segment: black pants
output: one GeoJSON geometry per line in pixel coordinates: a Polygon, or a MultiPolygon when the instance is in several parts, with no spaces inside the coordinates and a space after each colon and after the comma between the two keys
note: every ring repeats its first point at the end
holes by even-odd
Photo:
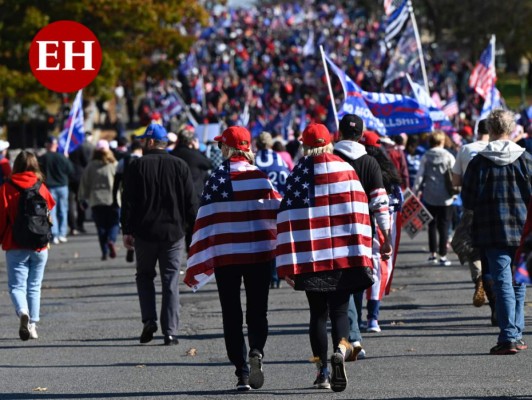
{"type": "Polygon", "coordinates": [[[435,206],[426,204],[426,207],[434,219],[429,224],[428,228],[429,240],[429,251],[435,254],[438,247],[438,254],[444,257],[447,253],[447,244],[449,233],[449,229],[452,218],[452,206],[435,206]],[[439,242],[437,239],[437,233],[439,236],[439,242]]]}
{"type": "Polygon", "coordinates": [[[173,336],[177,334],[179,323],[179,271],[185,245],[183,239],[176,242],[148,242],[139,238],[135,238],[135,251],[137,259],[137,264],[136,281],[141,310],[142,322],[153,321],[157,321],[156,300],[156,293],[154,281],[156,274],[156,264],[159,263],[162,287],[161,326],[163,334],[173,336]]]}
{"type": "Polygon", "coordinates": [[[346,291],[341,291],[325,293],[307,291],[306,293],[310,309],[310,316],[309,333],[312,351],[314,357],[319,357],[323,366],[327,365],[328,344],[327,343],[327,319],[330,318],[331,322],[331,331],[333,347],[335,351],[342,338],[348,339],[350,327],[348,316],[348,308],[350,293],[346,291]]]}
{"type": "Polygon", "coordinates": [[[234,265],[215,268],[215,274],[222,311],[224,336],[226,348],[229,359],[236,369],[235,374],[239,376],[249,376],[249,369],[247,362],[247,350],[243,333],[243,314],[241,302],[241,284],[243,279],[246,296],[246,323],[248,327],[248,338],[250,350],[257,350],[263,353],[268,333],[268,322],[267,317],[268,299],[271,271],[271,262],[247,265],[234,265]]]}

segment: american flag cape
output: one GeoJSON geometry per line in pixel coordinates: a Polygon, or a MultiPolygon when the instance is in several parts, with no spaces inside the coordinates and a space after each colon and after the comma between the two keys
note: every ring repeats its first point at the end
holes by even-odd
{"type": "Polygon", "coordinates": [[[234,157],[223,162],[211,175],[204,188],[201,199],[201,204],[194,227],[184,282],[195,291],[208,282],[213,276],[214,268],[237,264],[262,263],[275,258],[276,232],[276,215],[282,198],[263,172],[242,157],[234,157]]]}
{"type": "Polygon", "coordinates": [[[493,36],[488,46],[482,53],[479,61],[474,68],[469,79],[469,86],[475,90],[478,94],[484,98],[487,98],[489,92],[496,83],[495,54],[495,39],[493,36]]]}
{"type": "Polygon", "coordinates": [[[402,223],[402,205],[404,201],[404,197],[400,186],[395,184],[388,195],[389,201],[389,222],[390,238],[392,245],[392,256],[387,260],[382,260],[380,252],[384,241],[384,236],[377,223],[375,223],[375,230],[373,238],[373,274],[374,284],[366,290],[366,296],[368,300],[382,300],[382,298],[390,293],[395,266],[400,243],[402,223]]]}
{"type": "Polygon", "coordinates": [[[355,267],[372,267],[372,236],[367,197],[356,173],[352,167],[338,156],[331,154],[322,154],[317,156],[306,156],[301,159],[287,180],[286,191],[277,218],[277,249],[276,266],[280,277],[312,272],[317,272],[355,267]]]}

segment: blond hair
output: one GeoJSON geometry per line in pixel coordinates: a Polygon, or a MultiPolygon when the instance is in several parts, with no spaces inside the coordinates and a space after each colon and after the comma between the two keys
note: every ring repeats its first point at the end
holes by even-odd
{"type": "Polygon", "coordinates": [[[488,116],[486,121],[487,125],[487,129],[490,136],[497,138],[506,135],[510,135],[514,131],[516,124],[515,126],[514,112],[508,111],[501,109],[495,109],[488,116]]]}
{"type": "Polygon", "coordinates": [[[325,153],[333,153],[334,147],[332,143],[327,144],[327,145],[319,147],[311,147],[307,145],[303,144],[303,154],[307,156],[316,156],[325,153]]]}
{"type": "Polygon", "coordinates": [[[446,135],[443,131],[437,130],[433,132],[429,138],[429,144],[431,148],[439,146],[443,144],[444,144],[446,135]]]}
{"type": "Polygon", "coordinates": [[[228,159],[234,156],[242,156],[246,158],[249,162],[250,164],[254,164],[255,162],[255,157],[253,152],[251,151],[243,151],[226,145],[226,144],[222,143],[222,154],[224,158],[228,159]]]}

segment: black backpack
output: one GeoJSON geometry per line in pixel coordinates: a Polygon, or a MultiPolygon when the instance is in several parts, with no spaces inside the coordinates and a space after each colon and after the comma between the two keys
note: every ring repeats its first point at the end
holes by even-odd
{"type": "Polygon", "coordinates": [[[39,192],[42,183],[38,180],[32,187],[25,189],[20,187],[10,180],[9,183],[17,189],[20,193],[18,213],[13,224],[13,239],[16,244],[22,248],[37,249],[45,247],[49,242],[51,238],[51,223],[49,219],[49,211],[47,202],[39,192]]]}

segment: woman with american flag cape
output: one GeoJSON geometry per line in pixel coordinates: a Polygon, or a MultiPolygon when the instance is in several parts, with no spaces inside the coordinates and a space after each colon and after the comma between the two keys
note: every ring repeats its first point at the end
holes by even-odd
{"type": "Polygon", "coordinates": [[[279,275],[297,290],[305,290],[310,310],[309,337],[314,358],[318,367],[318,373],[314,385],[318,388],[330,388],[337,393],[346,389],[347,379],[344,362],[357,358],[352,346],[347,340],[349,333],[349,323],[347,313],[350,293],[363,290],[372,285],[372,235],[367,196],[353,167],[332,152],[331,136],[325,125],[311,123],[304,131],[302,137],[304,156],[293,170],[287,181],[286,190],[277,218],[277,254],[276,261],[279,275]],[[331,372],[329,377],[327,350],[327,316],[331,319],[334,352],[330,360],[331,372]]]}
{"type": "Polygon", "coordinates": [[[243,391],[262,387],[264,380],[262,361],[268,332],[267,307],[272,263],[275,257],[276,235],[276,215],[282,197],[273,187],[267,176],[254,165],[254,156],[251,150],[251,134],[245,127],[234,126],[225,130],[221,135],[214,138],[218,143],[225,160],[211,175],[204,188],[201,198],[201,204],[195,223],[184,282],[195,290],[215,275],[222,311],[224,336],[227,353],[238,377],[237,390],[243,391]],[[249,353],[249,367],[247,361],[248,355],[243,333],[243,315],[240,297],[240,290],[243,279],[246,292],[246,322],[248,327],[249,353]]]}

